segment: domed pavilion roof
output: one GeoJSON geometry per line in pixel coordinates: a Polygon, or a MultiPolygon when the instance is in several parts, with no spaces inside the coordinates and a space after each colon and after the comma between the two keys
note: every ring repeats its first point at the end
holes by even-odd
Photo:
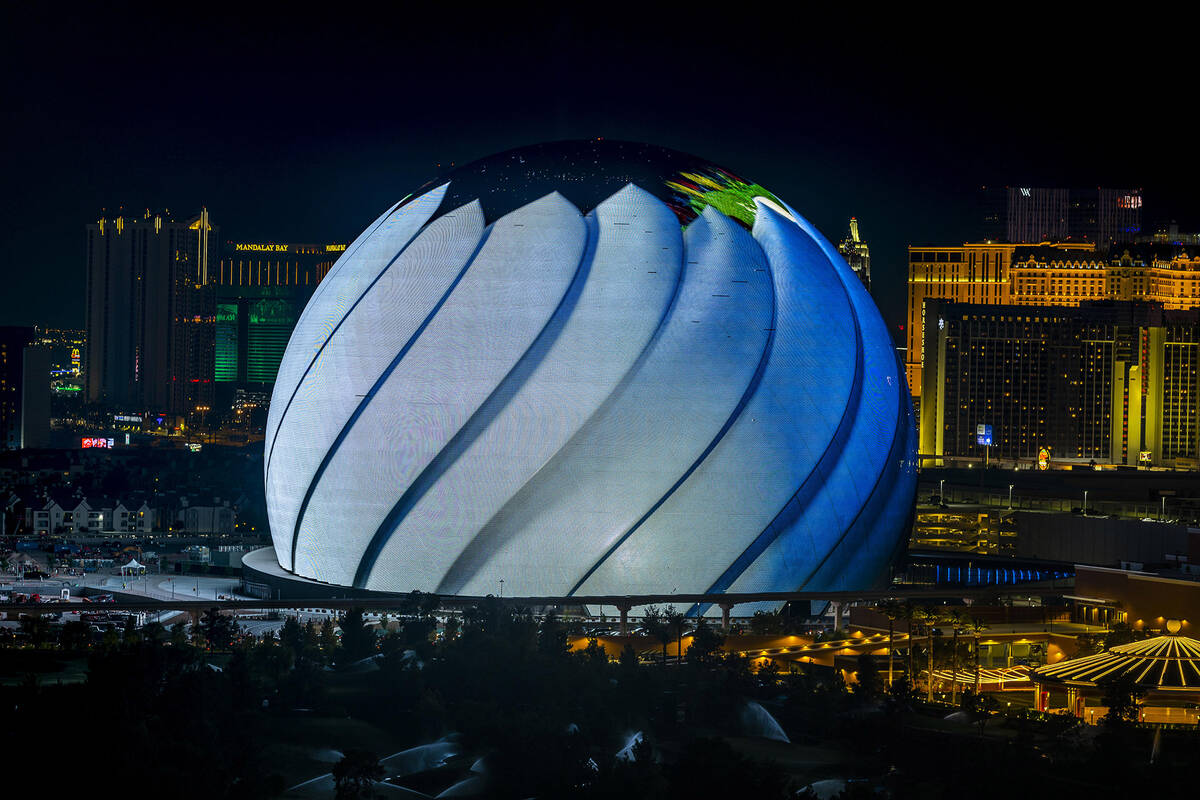
{"type": "Polygon", "coordinates": [[[1092,687],[1129,675],[1137,687],[1147,692],[1200,693],[1200,641],[1187,637],[1169,634],[1117,646],[1096,655],[1064,661],[1036,669],[1031,676],[1032,681],[1084,687],[1092,687]]]}

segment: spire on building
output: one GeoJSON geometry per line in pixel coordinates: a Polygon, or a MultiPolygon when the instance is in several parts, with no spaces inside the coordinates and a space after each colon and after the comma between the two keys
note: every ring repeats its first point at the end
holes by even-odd
{"type": "Polygon", "coordinates": [[[861,239],[857,217],[851,217],[849,224],[849,236],[839,244],[838,250],[866,288],[870,291],[870,256],[868,244],[861,239]]]}

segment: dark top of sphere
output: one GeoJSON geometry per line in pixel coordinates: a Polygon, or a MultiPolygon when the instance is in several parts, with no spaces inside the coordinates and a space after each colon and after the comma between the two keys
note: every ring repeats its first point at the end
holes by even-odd
{"type": "Polygon", "coordinates": [[[441,215],[478,198],[488,223],[556,190],[586,214],[629,182],[654,195],[671,207],[683,225],[693,220],[709,204],[747,226],[754,224],[754,195],[776,199],[766,189],[721,167],[691,155],[650,144],[598,139],[542,143],[518,148],[491,155],[452,170],[422,187],[414,197],[449,181],[450,185],[437,215],[441,215]]]}

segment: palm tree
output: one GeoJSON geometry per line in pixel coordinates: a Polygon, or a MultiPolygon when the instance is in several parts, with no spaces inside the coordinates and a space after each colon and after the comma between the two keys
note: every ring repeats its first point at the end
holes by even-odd
{"type": "Polygon", "coordinates": [[[980,692],[980,667],[979,644],[979,636],[982,631],[987,630],[989,626],[981,619],[974,617],[968,617],[967,627],[973,635],[974,639],[974,666],[975,684],[974,691],[977,696],[980,692]]]}
{"type": "Polygon", "coordinates": [[[938,617],[937,611],[931,607],[921,607],[914,612],[914,618],[924,627],[927,640],[927,657],[928,661],[927,678],[927,702],[932,702],[933,696],[933,677],[934,661],[933,657],[934,625],[938,617]]]}
{"type": "Polygon", "coordinates": [[[894,640],[895,622],[904,616],[904,606],[894,599],[888,599],[877,609],[886,616],[889,622],[888,641],[888,669],[887,686],[891,688],[893,681],[894,640]]]}
{"type": "Polygon", "coordinates": [[[908,634],[907,661],[907,669],[906,678],[911,688],[915,690],[916,683],[914,675],[914,652],[913,647],[915,638],[914,624],[918,616],[918,610],[911,600],[906,600],[901,609],[901,616],[905,620],[908,634]]]}
{"type": "Polygon", "coordinates": [[[958,706],[958,667],[959,661],[958,638],[962,627],[966,624],[968,617],[962,609],[954,608],[946,613],[945,620],[953,628],[952,663],[952,704],[958,706]]]}
{"type": "Polygon", "coordinates": [[[667,655],[667,646],[672,637],[671,631],[667,621],[666,614],[656,606],[650,606],[645,609],[642,624],[643,628],[653,637],[659,640],[662,645],[662,663],[665,667],[667,655]]]}
{"type": "Polygon", "coordinates": [[[670,632],[672,636],[678,640],[677,653],[679,659],[682,659],[682,637],[687,628],[687,619],[685,615],[673,607],[668,607],[664,613],[663,618],[665,625],[670,632]]]}

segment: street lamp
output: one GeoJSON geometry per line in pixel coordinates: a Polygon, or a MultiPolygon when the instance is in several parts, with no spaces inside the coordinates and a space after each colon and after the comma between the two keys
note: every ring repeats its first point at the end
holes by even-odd
{"type": "Polygon", "coordinates": [[[1083,505],[1082,512],[1085,517],[1087,513],[1087,502],[1088,490],[1084,490],[1083,495],[1083,505]]]}
{"type": "Polygon", "coordinates": [[[939,479],[939,503],[945,503],[944,492],[944,479],[939,479]]]}
{"type": "Polygon", "coordinates": [[[1012,493],[1014,486],[1013,484],[1008,484],[1008,509],[1011,510],[1012,508],[1012,493]]]}
{"type": "Polygon", "coordinates": [[[499,579],[499,597],[503,599],[503,591],[504,579],[500,578],[502,579],[499,579]]]}
{"type": "Polygon", "coordinates": [[[1161,497],[1160,522],[1165,521],[1165,503],[1166,497],[1165,495],[1161,497]]]}

